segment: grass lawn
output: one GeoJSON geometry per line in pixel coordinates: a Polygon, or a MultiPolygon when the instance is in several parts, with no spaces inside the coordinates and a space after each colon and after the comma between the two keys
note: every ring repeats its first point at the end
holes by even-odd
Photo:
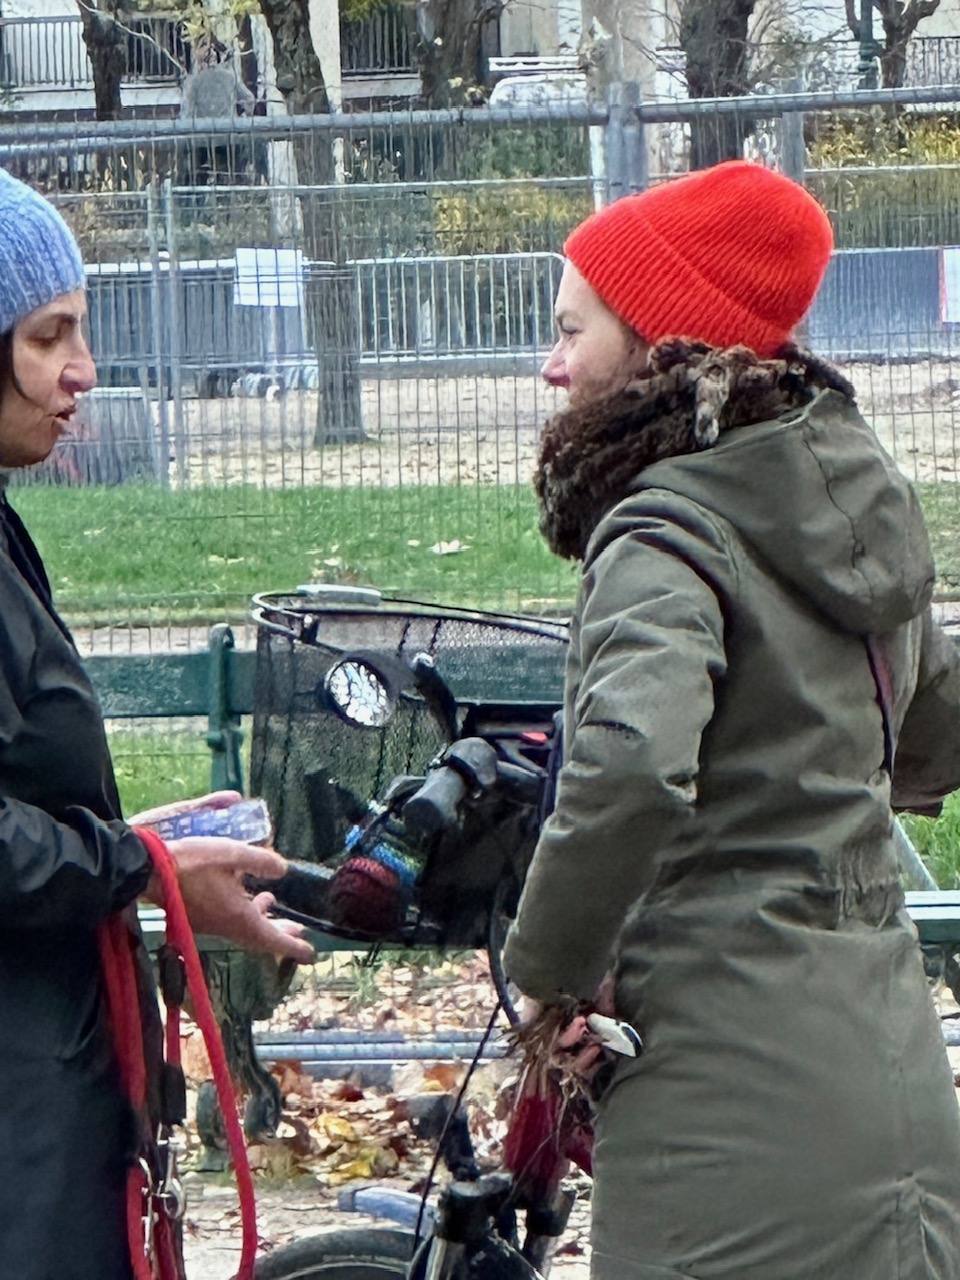
{"type": "Polygon", "coordinates": [[[361,583],[403,595],[479,606],[549,612],[568,608],[575,592],[575,570],[549,553],[538,530],[535,495],[525,486],[444,486],[383,489],[326,488],[271,490],[243,487],[173,491],[143,485],[111,488],[21,488],[12,497],[44,556],[60,609],[74,626],[140,621],[234,620],[245,615],[253,592],[288,590],[304,582],[361,583]]]}
{"type": "Polygon", "coordinates": [[[174,729],[167,721],[108,722],[108,737],[124,814],[131,815],[153,806],[204,794],[210,790],[211,754],[205,742],[206,721],[198,721],[194,727],[184,728],[181,720],[174,729]]]}
{"type": "MultiPolygon", "coordinates": [[[[175,491],[152,486],[66,488],[23,487],[12,497],[43,553],[61,611],[74,625],[236,619],[244,616],[255,591],[286,591],[303,582],[361,583],[415,598],[539,612],[564,611],[575,597],[576,571],[549,553],[538,530],[536,497],[528,486],[452,485],[401,488],[318,488],[260,489],[250,486],[175,491]]],[[[930,530],[943,591],[960,591],[960,485],[918,485],[930,530]]]]}
{"type": "Polygon", "coordinates": [[[934,819],[904,815],[902,820],[907,833],[922,856],[941,889],[960,889],[960,792],[956,792],[947,798],[941,817],[934,819]]]}
{"type": "Polygon", "coordinates": [[[947,595],[960,599],[960,484],[919,483],[916,487],[926,518],[936,565],[938,594],[947,595]]]}

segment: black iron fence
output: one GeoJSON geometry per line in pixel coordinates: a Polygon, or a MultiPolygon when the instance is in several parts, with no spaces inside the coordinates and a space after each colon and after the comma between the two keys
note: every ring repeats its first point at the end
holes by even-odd
{"type": "Polygon", "coordinates": [[[417,63],[415,51],[416,33],[416,8],[409,4],[390,4],[374,10],[362,19],[350,20],[341,18],[340,29],[341,69],[345,78],[375,74],[380,75],[411,74],[417,70],[417,63]]]}

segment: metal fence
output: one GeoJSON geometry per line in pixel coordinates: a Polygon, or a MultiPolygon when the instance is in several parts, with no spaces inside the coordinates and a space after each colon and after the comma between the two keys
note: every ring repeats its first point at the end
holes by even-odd
{"type": "Polygon", "coordinates": [[[76,510],[83,533],[48,544],[60,603],[79,622],[238,618],[253,590],[277,590],[316,580],[362,581],[415,596],[563,612],[572,598],[575,575],[540,546],[531,484],[540,424],[560,403],[536,376],[551,341],[552,309],[565,233],[599,202],[675,176],[736,139],[743,153],[802,178],[832,214],[838,249],[804,333],[809,343],[847,368],[882,441],[919,488],[933,519],[944,595],[960,584],[955,538],[960,392],[960,158],[942,139],[960,135],[959,87],[837,94],[775,93],[738,101],[642,103],[626,88],[604,103],[558,102],[527,111],[379,112],[322,117],[123,121],[79,127],[40,123],[0,132],[0,162],[48,191],[74,226],[87,256],[91,324],[103,389],[89,397],[83,439],[66,443],[18,498],[36,524],[76,510]]]}

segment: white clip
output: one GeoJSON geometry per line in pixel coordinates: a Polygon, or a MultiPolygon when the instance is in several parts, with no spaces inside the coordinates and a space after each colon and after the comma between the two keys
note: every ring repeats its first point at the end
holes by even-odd
{"type": "Polygon", "coordinates": [[[587,1026],[598,1037],[605,1048],[622,1055],[630,1057],[637,1057],[643,1052],[642,1039],[634,1027],[626,1022],[600,1013],[593,1013],[587,1016],[587,1026]]]}

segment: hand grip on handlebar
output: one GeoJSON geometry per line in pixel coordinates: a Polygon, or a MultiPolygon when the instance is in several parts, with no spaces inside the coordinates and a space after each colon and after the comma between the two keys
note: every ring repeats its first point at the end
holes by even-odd
{"type": "Polygon", "coordinates": [[[426,839],[441,831],[455,826],[458,820],[460,803],[468,794],[485,791],[496,783],[498,774],[497,754],[493,747],[481,737],[462,739],[452,744],[443,755],[439,765],[430,770],[424,782],[403,807],[402,816],[406,828],[415,838],[426,839]]]}
{"type": "Polygon", "coordinates": [[[417,840],[429,839],[439,831],[456,826],[459,806],[469,790],[467,783],[455,769],[446,765],[441,765],[429,773],[422,785],[403,807],[402,814],[404,823],[409,833],[417,840]]]}

